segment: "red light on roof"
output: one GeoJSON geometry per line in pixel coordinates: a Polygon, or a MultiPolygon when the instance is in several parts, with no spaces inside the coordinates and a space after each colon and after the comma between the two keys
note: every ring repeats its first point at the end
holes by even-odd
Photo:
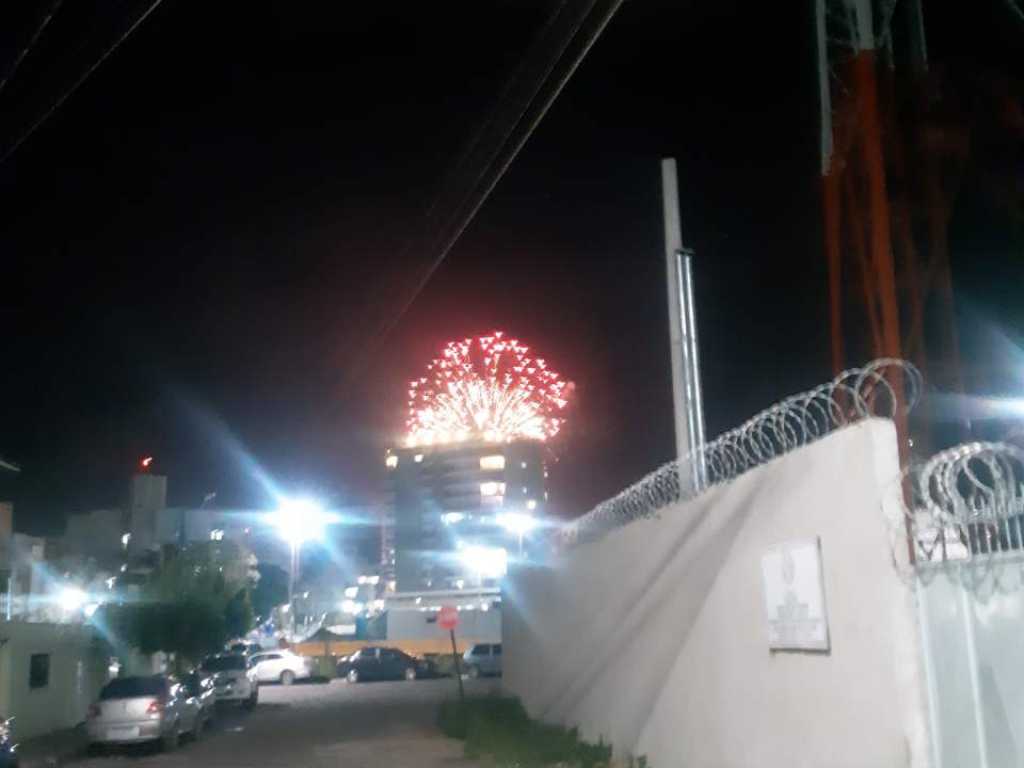
{"type": "Polygon", "coordinates": [[[152,464],[154,460],[152,456],[147,456],[142,459],[140,463],[143,469],[149,469],[152,464]]]}

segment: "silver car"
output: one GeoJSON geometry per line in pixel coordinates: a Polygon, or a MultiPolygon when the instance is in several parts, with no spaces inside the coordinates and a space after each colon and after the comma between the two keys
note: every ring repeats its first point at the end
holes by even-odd
{"type": "Polygon", "coordinates": [[[474,678],[482,676],[496,675],[500,676],[502,672],[502,647],[500,643],[493,644],[481,643],[473,646],[463,654],[463,664],[464,670],[469,677],[474,678]]]}
{"type": "Polygon", "coordinates": [[[101,690],[98,702],[90,708],[87,723],[88,738],[91,745],[120,745],[159,741],[165,749],[174,749],[182,735],[199,733],[203,726],[202,707],[198,700],[173,678],[157,674],[157,676],[119,678],[110,682],[101,690]]]}

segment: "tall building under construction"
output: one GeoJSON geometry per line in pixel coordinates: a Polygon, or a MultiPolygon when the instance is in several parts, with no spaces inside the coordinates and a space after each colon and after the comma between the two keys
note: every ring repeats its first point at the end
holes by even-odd
{"type": "Polygon", "coordinates": [[[514,559],[528,559],[536,544],[532,537],[541,521],[546,499],[545,444],[537,441],[517,441],[505,443],[468,442],[392,450],[386,458],[393,513],[392,528],[386,536],[385,556],[393,558],[397,592],[480,588],[494,586],[514,559]]]}

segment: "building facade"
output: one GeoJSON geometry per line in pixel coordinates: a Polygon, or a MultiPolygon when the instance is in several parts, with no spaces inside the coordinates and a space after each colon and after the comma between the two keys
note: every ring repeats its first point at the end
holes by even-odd
{"type": "Polygon", "coordinates": [[[400,592],[492,586],[504,575],[509,559],[530,558],[530,535],[542,520],[546,499],[545,445],[532,440],[506,443],[471,442],[393,450],[386,457],[393,512],[393,529],[385,534],[385,541],[393,541],[395,588],[400,592]]]}

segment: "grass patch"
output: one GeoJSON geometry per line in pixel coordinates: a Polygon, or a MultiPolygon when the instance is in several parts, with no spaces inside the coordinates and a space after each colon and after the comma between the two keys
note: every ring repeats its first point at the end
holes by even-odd
{"type": "Polygon", "coordinates": [[[562,765],[574,768],[598,768],[611,764],[611,746],[589,744],[579,739],[577,730],[541,723],[529,718],[521,703],[516,697],[493,697],[467,699],[465,704],[455,701],[444,701],[439,712],[439,726],[447,736],[464,740],[467,758],[491,757],[497,767],[538,768],[545,766],[562,765]]]}

